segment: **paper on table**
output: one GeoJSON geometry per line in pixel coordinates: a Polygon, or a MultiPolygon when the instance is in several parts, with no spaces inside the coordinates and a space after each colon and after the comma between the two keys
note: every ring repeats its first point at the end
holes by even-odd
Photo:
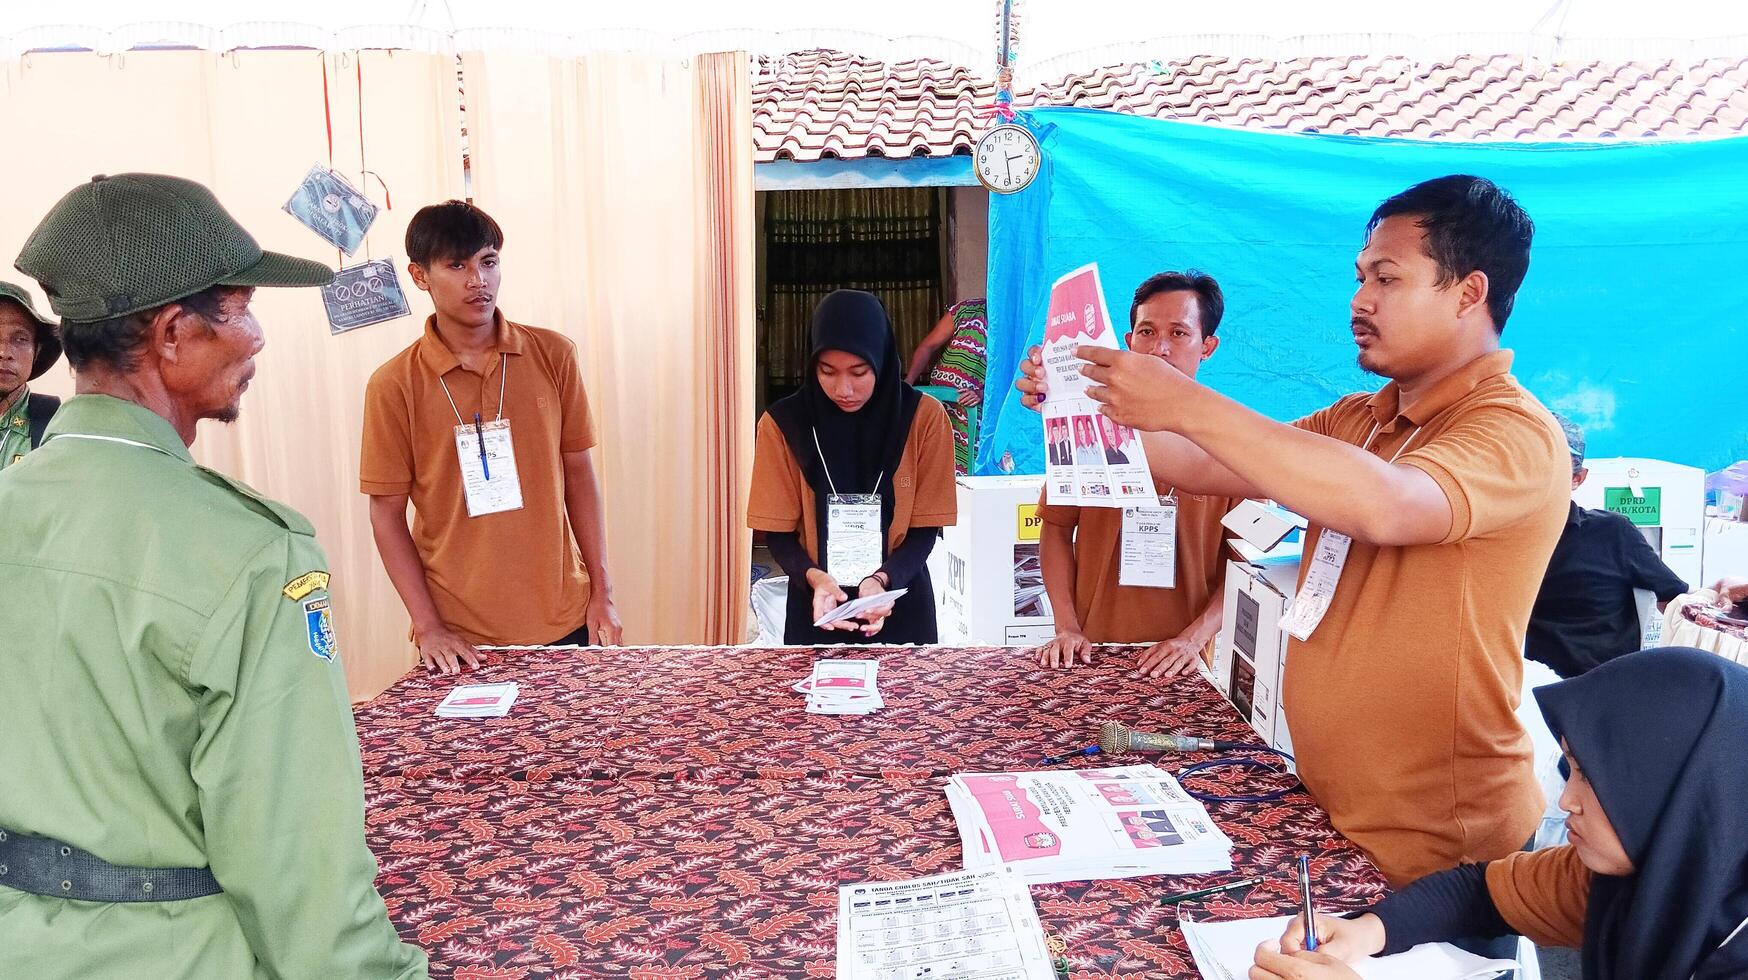
{"type": "Polygon", "coordinates": [[[821,627],[828,624],[854,618],[867,610],[891,603],[908,593],[908,589],[899,589],[879,593],[875,595],[851,600],[839,605],[814,623],[815,627],[821,627]]]}
{"type": "MultiPolygon", "coordinates": [[[[1287,916],[1198,923],[1180,913],[1180,927],[1197,966],[1205,980],[1246,980],[1258,945],[1279,940],[1292,918],[1287,916]]],[[[1404,953],[1367,959],[1349,965],[1364,980],[1478,980],[1516,971],[1518,965],[1512,960],[1486,959],[1445,943],[1420,945],[1404,953]]]]}
{"type": "Polygon", "coordinates": [[[813,671],[803,687],[798,685],[796,689],[807,693],[806,711],[815,714],[868,714],[885,706],[877,686],[878,660],[823,659],[815,662],[813,671]]]}
{"type": "Polygon", "coordinates": [[[1187,794],[1173,776],[1152,766],[1028,772],[955,774],[944,788],[959,831],[965,867],[974,868],[1008,864],[1030,883],[1123,878],[1162,874],[1197,874],[1231,870],[1231,841],[1215,825],[1205,806],[1187,794]]]}
{"type": "Polygon", "coordinates": [[[437,706],[435,713],[439,718],[473,718],[500,717],[506,715],[518,696],[520,687],[514,681],[500,684],[472,685],[461,685],[451,690],[443,702],[437,706]]]}
{"type": "Polygon", "coordinates": [[[995,867],[910,880],[845,885],[839,888],[837,980],[871,980],[896,976],[967,980],[1050,980],[1055,976],[1029,889],[1011,869],[995,867]]]}

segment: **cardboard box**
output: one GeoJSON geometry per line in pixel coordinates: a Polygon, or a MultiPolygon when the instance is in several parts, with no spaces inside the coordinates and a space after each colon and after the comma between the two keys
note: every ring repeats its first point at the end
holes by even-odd
{"type": "Polygon", "coordinates": [[[1263,743],[1286,752],[1292,751],[1282,684],[1289,636],[1279,627],[1281,617],[1297,586],[1302,541],[1284,543],[1265,553],[1240,541],[1229,542],[1236,556],[1228,561],[1223,610],[1223,622],[1210,672],[1216,687],[1234,706],[1263,743]]]}
{"type": "Polygon", "coordinates": [[[957,480],[958,524],[944,530],[945,575],[938,608],[941,640],[944,644],[1026,646],[1042,644],[1054,638],[1054,617],[1043,584],[1040,550],[1042,521],[1037,512],[1044,477],[1038,476],[962,477],[957,480]]]}
{"type": "Polygon", "coordinates": [[[1610,510],[1628,517],[1656,550],[1665,564],[1692,587],[1702,587],[1703,532],[1705,512],[1705,474],[1702,469],[1663,461],[1637,458],[1607,458],[1586,460],[1590,476],[1572,495],[1579,507],[1610,510]]]}

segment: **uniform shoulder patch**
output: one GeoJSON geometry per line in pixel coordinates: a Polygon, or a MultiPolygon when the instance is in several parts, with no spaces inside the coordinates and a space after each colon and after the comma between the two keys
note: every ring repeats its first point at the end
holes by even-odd
{"type": "Polygon", "coordinates": [[[310,653],[323,660],[332,662],[337,651],[337,641],[332,623],[331,600],[326,596],[304,600],[302,604],[310,653]]]}
{"type": "Polygon", "coordinates": [[[301,601],[315,591],[328,589],[331,578],[330,572],[322,571],[311,571],[295,578],[286,584],[281,592],[288,600],[301,601]]]}

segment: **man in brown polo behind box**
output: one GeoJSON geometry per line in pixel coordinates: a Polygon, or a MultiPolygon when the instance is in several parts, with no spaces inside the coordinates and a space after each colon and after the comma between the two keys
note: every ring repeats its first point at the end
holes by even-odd
{"type": "Polygon", "coordinates": [[[479,664],[477,645],[618,644],[622,637],[606,565],[601,496],[590,453],[596,438],[573,343],[559,333],[507,321],[497,306],[503,233],[491,217],[469,203],[451,201],[421,209],[408,225],[406,242],[413,282],[430,295],[435,309],[419,339],[375,371],[366,389],[360,481],[369,502],[373,534],[387,572],[408,610],[422,663],[446,674],[479,664]],[[409,500],[415,511],[410,533],[405,516],[409,500]]]}
{"type": "MultiPolygon", "coordinates": [[[[1040,503],[1043,580],[1055,614],[1056,637],[1038,650],[1039,664],[1050,668],[1092,662],[1093,643],[1148,643],[1136,658],[1136,668],[1150,677],[1169,678],[1190,670],[1221,626],[1225,561],[1220,549],[1225,536],[1220,520],[1237,502],[1227,497],[1177,492],[1169,483],[1155,479],[1157,494],[1175,500],[1175,577],[1170,588],[1125,583],[1121,557],[1125,509],[1040,503]]],[[[1220,345],[1216,332],[1225,311],[1223,293],[1213,277],[1192,270],[1160,272],[1143,281],[1133,294],[1126,345],[1131,351],[1156,356],[1191,378],[1220,345]]],[[[1100,428],[1115,424],[1105,418],[1100,428]]]]}
{"type": "MultiPolygon", "coordinates": [[[[1335,822],[1397,886],[1460,863],[1498,859],[1524,846],[1544,809],[1532,769],[1530,740],[1513,714],[1520,697],[1523,638],[1541,578],[1565,520],[1570,484],[1563,436],[1552,415],[1509,374],[1512,356],[1498,340],[1528,266],[1533,223],[1507,193],[1480,177],[1451,176],[1427,181],[1387,200],[1375,211],[1356,264],[1358,287],[1349,308],[1361,367],[1392,380],[1375,394],[1354,394],[1291,425],[1276,423],[1147,356],[1083,349],[1105,414],[1144,431],[1152,468],[1185,490],[1276,500],[1311,521],[1299,594],[1284,620],[1293,626],[1283,690],[1301,777],[1335,822]]],[[[1032,396],[1041,391],[1034,356],[1019,387],[1032,396]]]]}

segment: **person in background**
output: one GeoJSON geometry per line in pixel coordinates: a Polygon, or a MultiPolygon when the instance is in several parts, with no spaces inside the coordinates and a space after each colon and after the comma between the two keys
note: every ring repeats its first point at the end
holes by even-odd
{"type": "MultiPolygon", "coordinates": [[[[1525,656],[1547,665],[1563,678],[1576,677],[1611,659],[1640,649],[1641,632],[1634,590],[1641,589],[1654,593],[1659,611],[1672,599],[1688,590],[1688,584],[1667,567],[1627,517],[1607,511],[1581,508],[1573,501],[1561,536],[1551,557],[1530,616],[1525,656]]],[[[1556,415],[1565,435],[1571,461],[1573,491],[1586,480],[1584,432],[1566,417],[1556,415]]]]}
{"type": "Polygon", "coordinates": [[[980,298],[959,303],[950,308],[914,351],[905,380],[908,384],[950,387],[958,391],[957,402],[945,405],[955,444],[955,473],[961,476],[968,474],[976,447],[977,432],[971,425],[968,410],[981,404],[986,370],[987,301],[980,298]]]}
{"type": "Polygon", "coordinates": [[[424,980],[426,953],[401,941],[375,886],[378,864],[367,846],[361,759],[333,616],[329,567],[309,522],[296,511],[193,459],[190,453],[201,420],[235,422],[268,336],[250,307],[256,288],[324,286],[334,273],[318,262],[263,251],[205,187],[179,177],[138,173],[96,177],[63,196],[30,235],[16,262],[49,295],[77,386],[36,450],[0,476],[0,671],[8,690],[0,721],[0,976],[92,980],[254,978],[424,980]]]}
{"type": "Polygon", "coordinates": [[[766,533],[771,554],[788,575],[785,642],[794,645],[866,642],[930,644],[938,640],[934,589],[925,563],[942,530],[957,520],[952,435],[943,405],[903,382],[893,329],[879,298],[865,292],[841,289],[823,299],[813,314],[811,358],[801,390],[771,406],[758,423],[747,526],[766,533]],[[854,619],[818,628],[812,624],[854,595],[861,598],[902,589],[908,594],[854,619]]]}
{"type": "Polygon", "coordinates": [[[1353,918],[1317,917],[1319,949],[1305,952],[1302,915],[1291,924],[1276,950],[1265,944],[1257,950],[1251,980],[1355,980],[1347,962],[1462,936],[1523,934],[1541,946],[1578,947],[1584,980],[1723,980],[1748,976],[1748,766],[1748,669],[1698,649],[1665,647],[1605,663],[1581,677],[1540,688],[1534,693],[1552,731],[1560,740],[1572,773],[1560,803],[1569,814],[1570,844],[1445,871],[1420,880],[1353,918]]]}
{"type": "MultiPolygon", "coordinates": [[[[1390,379],[1379,391],[1352,394],[1292,424],[1277,422],[1140,353],[1082,346],[1083,371],[1102,413],[1139,430],[1153,472],[1184,491],[1275,501],[1309,520],[1299,591],[1284,624],[1292,636],[1285,670],[1298,774],[1339,831],[1360,846],[1395,887],[1462,862],[1498,859],[1522,847],[1539,824],[1545,806],[1532,767],[1532,742],[1515,713],[1521,697],[1524,637],[1535,595],[1568,509],[1570,486],[1562,435],[1550,413],[1510,374],[1513,356],[1499,341],[1529,267],[1533,222],[1509,194],[1483,177],[1452,175],[1422,182],[1382,202],[1367,223],[1348,312],[1360,368],[1390,379]]],[[[1036,348],[1017,385],[1029,407],[1048,395],[1036,348]]]]}
{"type": "MultiPolygon", "coordinates": [[[[1238,502],[1227,497],[1182,493],[1156,477],[1156,492],[1176,502],[1175,586],[1167,588],[1122,584],[1123,509],[1040,503],[1042,564],[1045,585],[1055,614],[1056,638],[1038,650],[1039,665],[1056,668],[1091,662],[1094,643],[1151,643],[1137,658],[1136,667],[1150,676],[1168,678],[1190,670],[1221,626],[1225,561],[1221,519],[1238,502]]],[[[1130,350],[1155,357],[1191,378],[1220,345],[1216,333],[1225,312],[1223,294],[1213,277],[1193,271],[1159,273],[1142,282],[1133,295],[1126,345],[1130,350]]],[[[1110,453],[1129,431],[1102,415],[1097,419],[1110,453]]]]}
{"type": "Polygon", "coordinates": [[[49,370],[62,354],[62,347],[55,322],[38,314],[27,291],[15,285],[0,281],[0,470],[21,460],[25,453],[41,444],[47,425],[60,405],[59,398],[30,392],[28,384],[49,370]]]}
{"type": "Polygon", "coordinates": [[[559,332],[510,322],[499,309],[504,235],[493,218],[472,204],[454,200],[418,210],[406,229],[409,272],[416,286],[430,295],[434,308],[421,337],[374,372],[366,387],[360,478],[379,555],[412,620],[413,637],[425,667],[449,674],[480,664],[478,645],[618,645],[623,634],[608,572],[602,498],[591,453],[597,440],[574,343],[559,332]],[[406,518],[409,501],[415,513],[410,532],[406,518]]]}

